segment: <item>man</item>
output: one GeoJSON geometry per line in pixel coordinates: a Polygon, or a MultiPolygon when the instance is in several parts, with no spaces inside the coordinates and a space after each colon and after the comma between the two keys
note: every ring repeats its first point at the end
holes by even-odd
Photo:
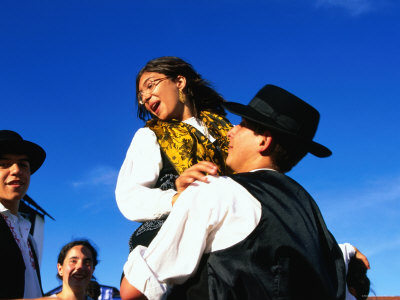
{"type": "Polygon", "coordinates": [[[0,277],[0,298],[32,298],[41,297],[43,293],[41,285],[40,275],[34,240],[29,234],[31,224],[18,213],[19,203],[28,190],[31,174],[38,170],[44,161],[46,155],[44,150],[38,145],[23,139],[18,133],[8,130],[0,130],[0,256],[1,260],[0,277]]]}
{"type": "Polygon", "coordinates": [[[308,193],[295,181],[284,175],[309,152],[319,157],[326,157],[332,154],[329,149],[313,141],[319,123],[319,113],[312,107],[294,95],[276,86],[266,84],[247,106],[233,102],[225,104],[226,109],[242,117],[242,122],[229,132],[230,143],[227,164],[237,174],[227,177],[204,176],[203,172],[215,175],[215,170],[210,162],[203,162],[186,171],[176,182],[179,196],[170,215],[156,237],[148,248],[139,246],[132,251],[124,268],[125,277],[121,285],[121,295],[123,299],[205,299],[344,299],[345,283],[345,267],[341,252],[335,240],[326,227],[317,205],[308,193]],[[199,179],[182,192],[195,178],[199,179]]]}

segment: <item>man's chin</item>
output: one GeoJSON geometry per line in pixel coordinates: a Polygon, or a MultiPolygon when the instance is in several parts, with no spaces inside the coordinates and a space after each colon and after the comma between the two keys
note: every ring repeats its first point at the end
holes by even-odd
{"type": "Polygon", "coordinates": [[[229,159],[228,161],[228,157],[226,161],[227,174],[230,174],[237,173],[237,171],[235,171],[234,167],[231,165],[229,159]]]}
{"type": "Polygon", "coordinates": [[[10,202],[15,202],[19,201],[24,197],[26,193],[13,193],[11,194],[4,197],[0,197],[2,200],[1,202],[5,202],[3,201],[10,202]]]}

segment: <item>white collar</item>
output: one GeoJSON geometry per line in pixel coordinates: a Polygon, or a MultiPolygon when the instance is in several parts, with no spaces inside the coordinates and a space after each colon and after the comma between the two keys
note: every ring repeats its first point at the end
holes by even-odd
{"type": "Polygon", "coordinates": [[[262,170],[266,170],[273,171],[277,172],[278,171],[273,169],[267,168],[257,168],[259,169],[255,169],[248,172],[254,172],[262,170]]]}
{"type": "Polygon", "coordinates": [[[0,204],[0,213],[1,213],[9,218],[14,222],[22,222],[22,224],[25,224],[27,221],[29,224],[30,227],[30,222],[23,217],[18,213],[17,214],[17,215],[10,213],[12,212],[1,203],[0,204]]]}

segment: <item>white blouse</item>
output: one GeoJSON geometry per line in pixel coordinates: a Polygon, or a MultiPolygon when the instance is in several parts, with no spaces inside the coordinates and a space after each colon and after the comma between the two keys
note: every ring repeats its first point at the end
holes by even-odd
{"type": "MultiPolygon", "coordinates": [[[[343,244],[339,244],[339,246],[343,254],[343,258],[344,258],[346,274],[347,274],[348,270],[348,265],[350,261],[351,257],[352,257],[355,255],[355,251],[354,247],[350,244],[349,243],[345,243],[343,244]]],[[[348,287],[346,282],[346,295],[345,300],[356,300],[356,298],[349,292],[348,287]]]]}
{"type": "MultiPolygon", "coordinates": [[[[164,190],[154,187],[159,177],[160,171],[163,167],[160,147],[155,133],[150,129],[146,127],[140,129],[135,133],[119,173],[115,192],[117,204],[122,214],[129,220],[141,222],[149,220],[158,219],[165,215],[169,214],[172,207],[172,198],[176,192],[174,189],[164,190]]],[[[202,121],[194,117],[184,121],[184,122],[193,126],[210,139],[211,142],[216,141],[208,132],[202,121]]]]}

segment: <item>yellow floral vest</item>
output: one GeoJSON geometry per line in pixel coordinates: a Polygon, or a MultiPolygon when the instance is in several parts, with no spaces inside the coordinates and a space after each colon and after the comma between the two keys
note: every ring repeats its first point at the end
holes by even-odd
{"type": "Polygon", "coordinates": [[[172,120],[167,122],[156,119],[149,120],[145,125],[155,133],[161,149],[171,162],[178,174],[197,163],[204,160],[210,161],[214,163],[218,166],[218,175],[225,175],[230,173],[225,163],[229,142],[227,136],[227,132],[232,128],[232,124],[224,117],[217,114],[206,111],[200,112],[200,118],[208,129],[208,133],[217,140],[212,144],[209,139],[191,125],[176,120],[172,120]]]}

